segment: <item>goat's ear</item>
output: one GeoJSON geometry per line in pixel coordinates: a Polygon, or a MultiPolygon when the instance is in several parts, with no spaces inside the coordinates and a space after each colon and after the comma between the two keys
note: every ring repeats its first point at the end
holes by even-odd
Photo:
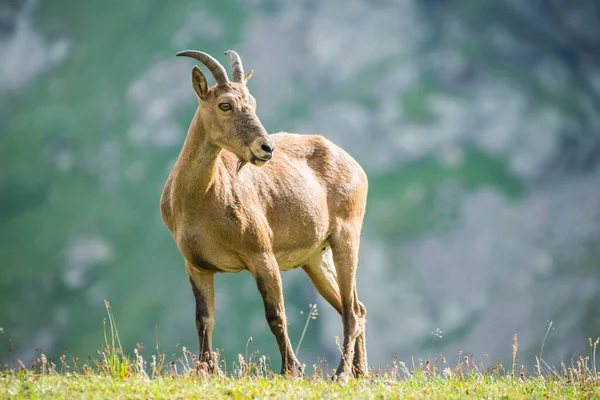
{"type": "Polygon", "coordinates": [[[200,99],[205,100],[208,93],[208,87],[206,79],[204,75],[198,66],[194,66],[192,70],[192,81],[193,87],[195,91],[200,99]]]}
{"type": "Polygon", "coordinates": [[[251,70],[244,76],[244,83],[248,83],[247,82],[252,76],[254,72],[255,71],[251,70]]]}

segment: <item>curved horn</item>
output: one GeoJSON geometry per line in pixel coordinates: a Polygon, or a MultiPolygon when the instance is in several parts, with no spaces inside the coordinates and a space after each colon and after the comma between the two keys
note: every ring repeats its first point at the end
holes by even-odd
{"type": "Polygon", "coordinates": [[[228,81],[227,73],[225,69],[218,61],[208,54],[200,51],[190,50],[185,50],[187,51],[182,51],[176,54],[178,56],[184,56],[189,57],[195,59],[199,61],[207,67],[210,71],[219,85],[227,83],[228,81]]]}
{"type": "Polygon", "coordinates": [[[233,50],[227,50],[224,54],[230,56],[232,64],[232,77],[234,82],[244,82],[244,71],[241,59],[239,55],[233,50]]]}

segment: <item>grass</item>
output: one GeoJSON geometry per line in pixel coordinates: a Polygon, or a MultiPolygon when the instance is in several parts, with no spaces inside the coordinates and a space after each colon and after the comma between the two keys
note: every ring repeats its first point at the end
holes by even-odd
{"type": "Polygon", "coordinates": [[[461,398],[465,397],[488,398],[548,398],[553,399],[600,398],[600,386],[597,378],[587,374],[567,373],[565,377],[551,376],[514,377],[496,372],[477,372],[473,370],[458,374],[455,369],[445,370],[438,374],[428,369],[410,371],[398,364],[398,376],[391,373],[379,374],[367,379],[356,379],[343,383],[333,382],[314,374],[301,379],[288,379],[271,373],[265,376],[253,373],[238,376],[234,373],[209,375],[197,370],[175,373],[170,372],[152,378],[146,373],[132,373],[125,377],[113,377],[97,370],[91,370],[84,373],[62,373],[52,370],[41,372],[28,369],[6,370],[0,374],[0,398],[198,398],[344,398],[461,398]]]}
{"type": "MultiPolygon", "coordinates": [[[[344,382],[333,382],[325,359],[306,369],[304,378],[285,378],[270,371],[268,359],[255,353],[242,355],[228,368],[218,351],[214,352],[212,365],[200,364],[191,352],[182,347],[178,358],[168,362],[165,353],[157,350],[149,363],[143,358],[138,349],[134,349],[133,356],[124,354],[109,303],[105,301],[108,317],[104,324],[105,342],[95,358],[89,357],[83,362],[64,353],[56,364],[41,353],[29,368],[19,361],[17,368],[4,367],[0,372],[0,398],[87,398],[234,398],[392,398],[415,399],[446,398],[471,398],[516,399],[522,398],[567,399],[579,398],[600,399],[600,376],[596,370],[595,355],[600,338],[594,342],[590,339],[590,356],[580,357],[568,366],[563,363],[559,368],[550,367],[541,359],[542,350],[535,369],[530,373],[516,363],[518,356],[518,340],[515,334],[512,345],[512,363],[507,370],[502,364],[491,368],[475,364],[472,357],[459,357],[457,363],[452,365],[442,356],[434,356],[432,360],[415,360],[409,369],[405,363],[396,360],[384,370],[373,371],[369,378],[354,379],[344,382]]],[[[316,308],[311,305],[304,330],[310,320],[316,318],[316,308]]]]}
{"type": "Polygon", "coordinates": [[[334,383],[322,380],[303,379],[291,380],[278,377],[273,378],[251,377],[238,378],[226,377],[207,379],[201,379],[191,376],[163,377],[152,379],[137,377],[122,380],[94,375],[50,375],[42,376],[30,373],[22,373],[15,375],[5,375],[0,380],[0,393],[3,398],[72,398],[76,397],[95,398],[252,398],[403,398],[407,399],[452,398],[472,397],[481,398],[548,398],[552,399],[569,398],[598,398],[600,394],[598,385],[581,385],[552,380],[531,379],[524,382],[512,379],[489,376],[482,378],[472,375],[461,378],[413,378],[401,381],[379,378],[368,380],[353,380],[344,384],[334,383]]]}

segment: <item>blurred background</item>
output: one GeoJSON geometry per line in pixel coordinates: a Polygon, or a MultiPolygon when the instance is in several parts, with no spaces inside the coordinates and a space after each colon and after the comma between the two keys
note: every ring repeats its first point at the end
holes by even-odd
{"type": "MultiPolygon", "coordinates": [[[[593,0],[399,0],[297,1],[287,0],[155,1],[143,0],[90,2],[59,0],[0,0],[0,294],[0,363],[29,362],[39,349],[55,359],[67,348],[78,357],[93,356],[103,343],[104,299],[110,300],[125,350],[132,351],[137,342],[152,354],[158,330],[159,347],[171,355],[179,344],[197,352],[193,298],[181,257],[159,214],[159,195],[178,153],[197,104],[190,82],[192,60],[175,58],[175,52],[190,48],[209,52],[231,69],[224,51],[231,48],[241,54],[246,70],[256,70],[248,86],[258,101],[258,115],[269,132],[321,133],[343,147],[361,163],[369,175],[370,189],[358,271],[359,296],[368,308],[368,350],[372,368],[442,353],[453,361],[460,351],[488,364],[511,361],[512,337],[518,333],[520,364],[533,365],[551,320],[543,357],[550,364],[588,353],[588,338],[600,335],[600,2],[593,0]]],[[[261,298],[249,273],[217,275],[215,344],[229,363],[248,348],[271,357],[273,369],[280,365],[276,344],[264,319],[261,298]]],[[[323,355],[333,367],[338,358],[334,336],[342,336],[340,317],[318,295],[301,269],[283,274],[290,337],[296,346],[311,303],[319,304],[320,316],[311,323],[298,358],[310,367],[323,355]]]]}

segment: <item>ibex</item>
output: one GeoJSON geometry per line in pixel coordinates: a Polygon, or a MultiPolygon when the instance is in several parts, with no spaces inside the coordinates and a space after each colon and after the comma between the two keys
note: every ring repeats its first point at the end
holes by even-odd
{"type": "Polygon", "coordinates": [[[232,81],[229,81],[225,68],[209,54],[190,50],[176,54],[197,59],[209,69],[217,83],[209,88],[205,77],[197,65],[192,68],[192,85],[199,103],[178,158],[166,182],[161,199],[161,215],[183,257],[195,299],[200,361],[210,363],[214,317],[214,273],[249,271],[254,278],[263,300],[267,323],[276,339],[282,359],[282,374],[296,375],[303,372],[288,338],[280,272],[302,267],[320,294],[341,314],[344,336],[341,359],[333,378],[368,375],[368,368],[365,341],[365,306],[358,300],[356,280],[360,235],[365,210],[368,183],[365,172],[349,154],[322,136],[285,133],[268,135],[256,114],[256,101],[245,85],[254,71],[245,74],[237,52],[227,51],[232,63],[232,81]]]}

